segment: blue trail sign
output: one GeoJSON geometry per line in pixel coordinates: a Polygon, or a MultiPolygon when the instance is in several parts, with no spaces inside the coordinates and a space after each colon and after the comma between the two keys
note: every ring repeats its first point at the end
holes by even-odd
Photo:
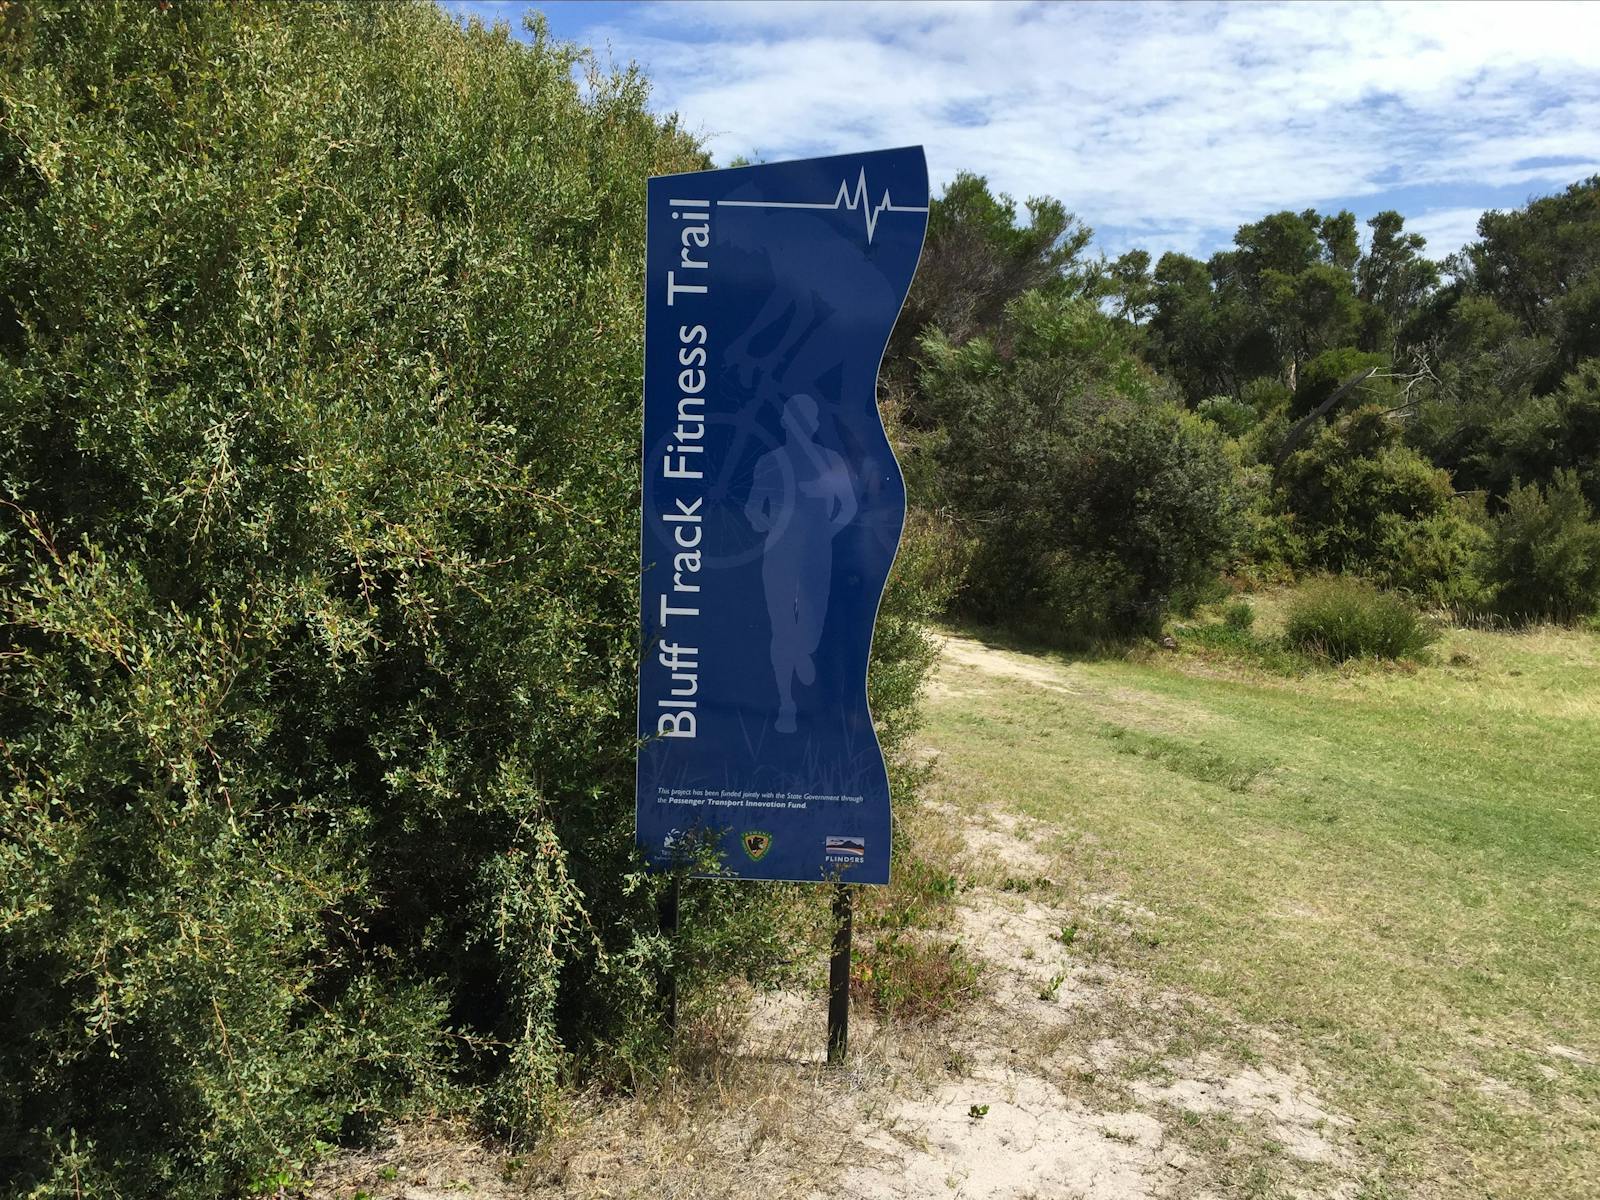
{"type": "Polygon", "coordinates": [[[904,484],[877,412],[876,381],[880,360],[917,265],[927,220],[928,184],[923,152],[912,148],[654,178],[649,181],[644,408],[637,840],[652,863],[663,866],[707,842],[719,851],[724,873],[749,879],[886,883],[889,875],[890,813],[887,775],[866,702],[866,671],[874,620],[905,517],[904,484]]]}

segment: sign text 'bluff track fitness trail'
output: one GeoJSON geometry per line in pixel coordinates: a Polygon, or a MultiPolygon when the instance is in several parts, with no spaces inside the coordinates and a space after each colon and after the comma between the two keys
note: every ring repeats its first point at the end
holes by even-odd
{"type": "Polygon", "coordinates": [[[665,867],[708,845],[719,851],[724,873],[751,879],[886,883],[889,871],[890,819],[887,774],[867,706],[866,671],[875,616],[905,518],[905,489],[876,407],[877,369],[917,264],[927,220],[928,184],[923,152],[912,148],[654,178],[649,181],[645,362],[637,838],[652,863],[665,867]]]}

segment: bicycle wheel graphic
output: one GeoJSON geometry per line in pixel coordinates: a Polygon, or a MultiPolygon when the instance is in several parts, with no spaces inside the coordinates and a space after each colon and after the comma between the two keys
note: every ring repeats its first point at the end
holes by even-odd
{"type": "MultiPolygon", "coordinates": [[[[783,455],[774,456],[781,473],[782,501],[772,530],[755,530],[743,510],[755,483],[755,469],[761,458],[782,444],[780,440],[746,415],[718,413],[706,417],[707,479],[689,482],[703,485],[702,570],[726,570],[743,566],[761,557],[769,538],[781,537],[794,509],[796,485],[791,462],[783,455]]],[[[684,549],[674,540],[674,524],[654,520],[650,524],[667,559],[684,549]]],[[[658,465],[675,441],[669,434],[658,441],[646,463],[658,465]]]]}

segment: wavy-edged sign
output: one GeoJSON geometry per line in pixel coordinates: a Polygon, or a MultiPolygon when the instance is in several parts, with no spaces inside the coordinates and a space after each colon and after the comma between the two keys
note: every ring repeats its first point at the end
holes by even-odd
{"type": "Polygon", "coordinates": [[[725,875],[755,879],[887,883],[890,858],[890,801],[885,767],[867,705],[866,673],[874,620],[906,515],[904,484],[877,410],[876,381],[882,355],[914,274],[927,222],[928,180],[922,148],[909,148],[653,178],[648,187],[637,838],[650,862],[664,867],[711,847],[725,875]]]}

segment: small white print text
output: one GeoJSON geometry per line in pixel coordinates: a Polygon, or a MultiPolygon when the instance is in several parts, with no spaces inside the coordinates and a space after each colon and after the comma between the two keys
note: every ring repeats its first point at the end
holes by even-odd
{"type": "Polygon", "coordinates": [[[681,787],[662,787],[657,790],[657,802],[673,805],[694,807],[705,806],[723,807],[803,809],[813,802],[858,804],[864,801],[863,795],[824,794],[681,787]]]}

